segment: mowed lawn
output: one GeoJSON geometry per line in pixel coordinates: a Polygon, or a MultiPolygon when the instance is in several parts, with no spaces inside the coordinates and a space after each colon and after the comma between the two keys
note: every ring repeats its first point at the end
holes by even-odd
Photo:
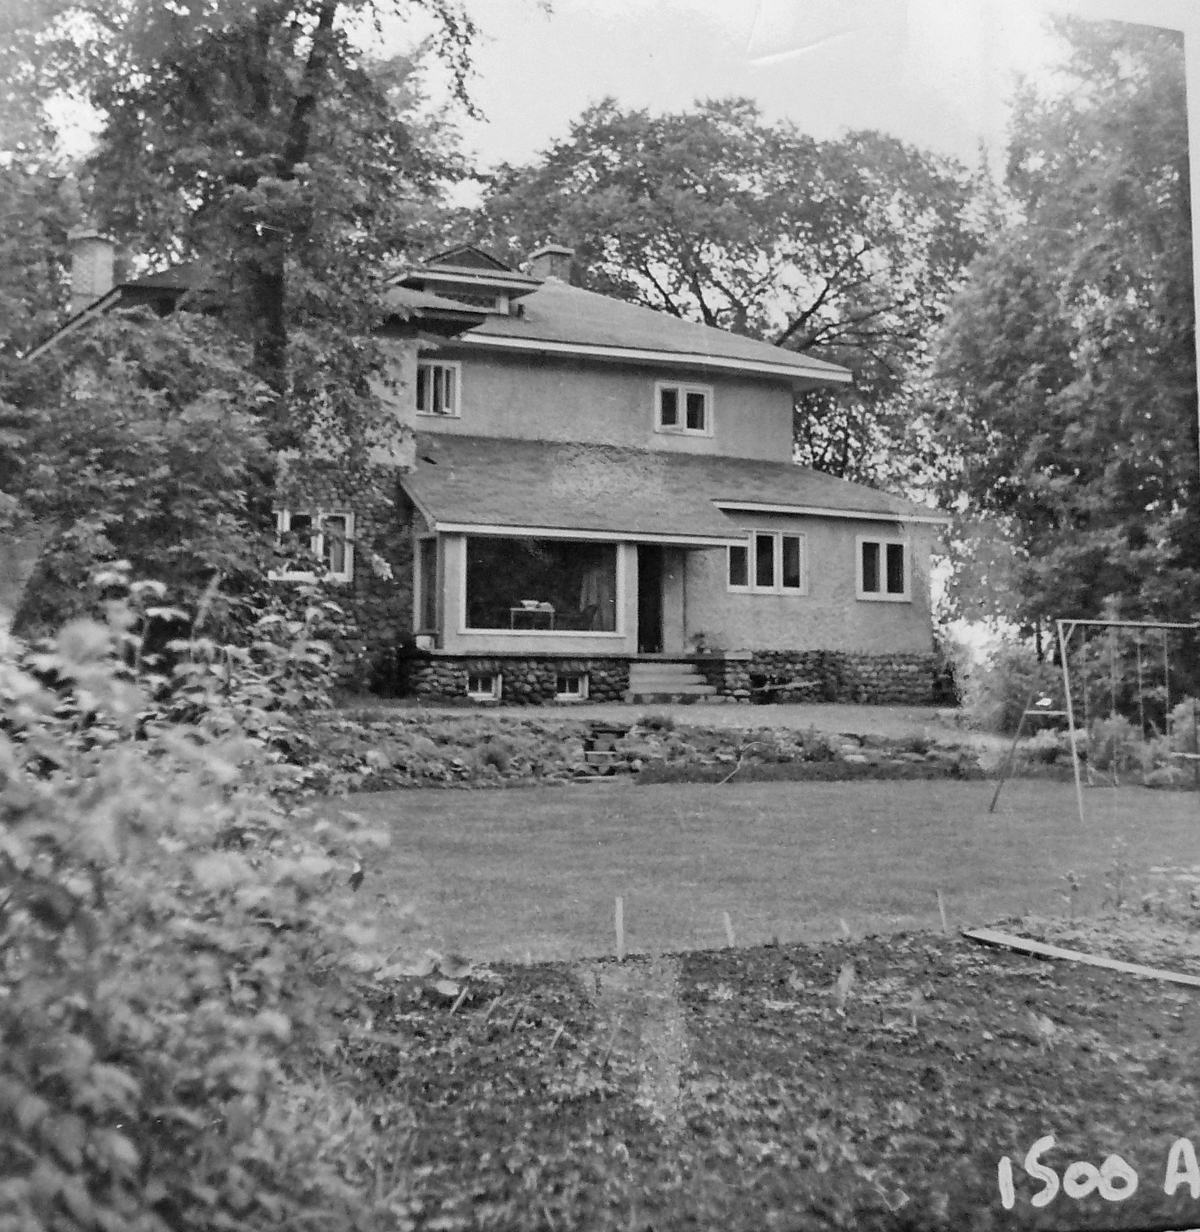
{"type": "Polygon", "coordinates": [[[392,849],[372,857],[360,894],[365,908],[382,893],[396,903],[412,904],[427,922],[429,943],[482,959],[536,960],[604,955],[614,952],[614,897],[623,897],[627,949],[633,952],[713,948],[728,944],[723,913],[729,914],[737,944],[822,940],[843,934],[842,921],[855,934],[940,926],[936,894],[941,890],[951,927],[984,923],[1009,914],[1066,914],[1062,876],[1071,869],[1085,878],[1076,909],[1083,915],[1101,909],[1106,875],[1115,870],[1114,840],[1123,839],[1135,897],[1153,865],[1200,865],[1200,796],[1131,787],[1086,791],[1087,825],[1080,825],[1071,783],[1007,782],[995,815],[987,812],[994,782],[905,782],[637,785],[631,782],[520,790],[418,790],[358,795],[319,806],[331,815],[345,809],[390,825],[392,849]]]}

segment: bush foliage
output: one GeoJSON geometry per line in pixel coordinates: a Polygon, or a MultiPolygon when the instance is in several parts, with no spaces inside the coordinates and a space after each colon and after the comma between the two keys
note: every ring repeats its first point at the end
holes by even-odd
{"type": "Polygon", "coordinates": [[[0,653],[0,1229],[230,1229],[292,1224],[302,1210],[308,1227],[370,1227],[387,1193],[364,1190],[360,1167],[346,1163],[346,1142],[370,1139],[365,1119],[331,1087],[299,1082],[285,1070],[285,1056],[333,1047],[328,1007],[391,958],[349,903],[370,849],[389,839],[349,821],[336,827],[289,804],[297,785],[277,746],[286,739],[289,708],[320,699],[327,651],[315,636],[319,610],[298,627],[268,615],[248,649],[221,648],[196,640],[181,645],[173,682],[138,660],[144,632],[161,592],[151,584],[109,604],[105,621],[77,620],[36,650],[6,638],[0,653]]]}

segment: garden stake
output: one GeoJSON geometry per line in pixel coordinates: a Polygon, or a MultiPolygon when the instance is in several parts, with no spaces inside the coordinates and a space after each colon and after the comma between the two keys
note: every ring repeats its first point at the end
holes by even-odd
{"type": "Polygon", "coordinates": [[[552,1051],[555,1047],[559,1039],[562,1035],[565,1029],[565,1024],[560,1024],[550,1044],[549,1049],[552,1051]]]}
{"type": "Polygon", "coordinates": [[[462,1005],[466,998],[469,990],[465,984],[458,996],[450,1009],[450,1014],[453,1016],[462,1005]]]}
{"type": "Polygon", "coordinates": [[[623,1019],[619,1016],[614,1027],[611,1037],[601,1061],[600,1066],[602,1071],[607,1064],[610,1055],[615,1042],[616,1036],[620,1028],[623,1019]]]}
{"type": "Polygon", "coordinates": [[[547,1205],[543,1202],[542,1207],[546,1220],[551,1232],[557,1232],[556,1226],[547,1205]]]}
{"type": "Polygon", "coordinates": [[[624,961],[625,955],[625,946],[623,916],[623,899],[618,895],[615,899],[615,924],[617,957],[618,961],[624,961]]]}
{"type": "Polygon", "coordinates": [[[496,1008],[498,1007],[503,998],[503,994],[499,994],[495,999],[490,1006],[483,1021],[486,1026],[496,1008]]]}
{"type": "Polygon", "coordinates": [[[519,1020],[523,1013],[525,1008],[525,1002],[521,1002],[518,1006],[511,1021],[509,1028],[510,1033],[514,1032],[519,1020]]]}
{"type": "Polygon", "coordinates": [[[949,932],[942,894],[939,888],[936,892],[939,911],[941,919],[943,935],[949,936],[949,932]]]}
{"type": "Polygon", "coordinates": [[[723,914],[724,925],[730,949],[735,947],[735,936],[729,913],[726,910],[723,914]]]}

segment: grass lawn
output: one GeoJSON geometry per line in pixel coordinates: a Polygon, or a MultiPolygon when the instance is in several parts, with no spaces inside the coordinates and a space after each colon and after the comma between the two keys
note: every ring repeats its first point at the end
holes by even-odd
{"type": "Polygon", "coordinates": [[[952,927],[983,923],[1006,915],[1066,913],[1061,877],[1070,869],[1084,877],[1078,911],[1097,911],[1115,865],[1113,840],[1126,840],[1125,864],[1140,879],[1154,865],[1200,864],[1200,798],[1133,787],[1087,791],[1087,826],[1078,823],[1071,783],[1017,780],[1007,783],[995,815],[986,812],[995,785],[987,782],[903,782],[640,785],[629,783],[502,791],[415,790],[361,795],[320,805],[331,812],[346,809],[390,824],[395,844],[372,864],[362,891],[413,903],[428,921],[434,943],[480,959],[568,959],[613,953],[613,896],[622,895],[628,949],[652,952],[706,949],[727,945],[723,913],[729,912],[738,945],[818,940],[840,936],[843,919],[854,935],[939,926],[936,891],[941,890],[952,927]]]}

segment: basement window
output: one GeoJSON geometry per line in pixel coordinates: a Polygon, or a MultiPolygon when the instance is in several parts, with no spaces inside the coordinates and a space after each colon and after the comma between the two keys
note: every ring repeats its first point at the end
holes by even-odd
{"type": "Polygon", "coordinates": [[[910,601],[910,564],[909,545],[903,540],[888,540],[858,537],[857,595],[859,599],[882,601],[910,601]]]}
{"type": "Polygon", "coordinates": [[[477,674],[473,673],[468,675],[467,692],[468,697],[474,700],[487,701],[499,701],[502,691],[502,678],[500,674],[477,674]]]}
{"type": "Polygon", "coordinates": [[[587,699],[588,693],[588,678],[586,674],[569,674],[557,676],[556,699],[562,701],[582,701],[587,699]]]}

